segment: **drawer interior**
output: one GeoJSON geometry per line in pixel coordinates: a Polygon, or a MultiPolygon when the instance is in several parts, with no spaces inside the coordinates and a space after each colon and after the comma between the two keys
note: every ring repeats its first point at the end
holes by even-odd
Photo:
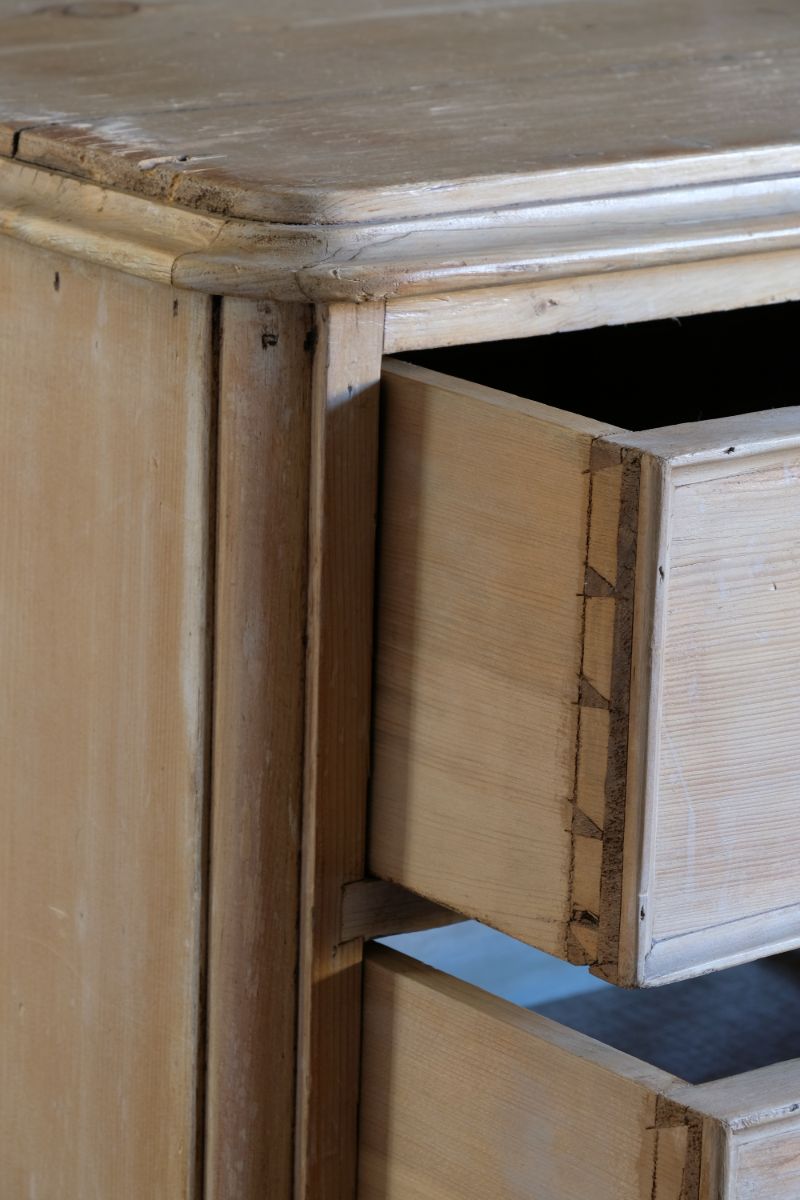
{"type": "Polygon", "coordinates": [[[568,411],[631,430],[643,430],[687,422],[721,418],[798,403],[795,345],[800,314],[799,302],[590,329],[530,338],[400,353],[399,358],[442,373],[533,400],[544,400],[568,411]]]}
{"type": "Polygon", "coordinates": [[[800,1057],[800,950],[654,989],[622,989],[587,976],[583,969],[564,964],[515,940],[470,922],[462,926],[434,929],[422,934],[402,934],[384,940],[390,947],[467,982],[480,980],[479,987],[498,997],[516,996],[520,1005],[693,1084],[706,1083],[800,1057]]]}
{"type": "Polygon", "coordinates": [[[778,1057],[797,1050],[790,1016],[797,1006],[799,966],[795,955],[730,971],[727,994],[714,980],[694,980],[639,997],[645,1006],[637,1019],[619,1022],[615,1031],[599,1001],[625,1009],[627,995],[611,987],[529,1012],[381,945],[368,948],[365,978],[359,1200],[486,1200],[570,1200],[590,1194],[595,1200],[773,1200],[795,1200],[800,1181],[800,1061],[778,1057]],[[666,994],[683,1016],[678,1030],[662,1022],[666,994]],[[778,1018],[785,1046],[764,1042],[765,1027],[778,1018]],[[648,1060],[629,1054],[630,1043],[640,1049],[647,1022],[651,1027],[648,1060]]]}
{"type": "Polygon", "coordinates": [[[539,1004],[530,1005],[537,1012],[694,1084],[709,1082],[800,1057],[800,952],[796,951],[655,989],[626,990],[613,987],[539,1004]]]}

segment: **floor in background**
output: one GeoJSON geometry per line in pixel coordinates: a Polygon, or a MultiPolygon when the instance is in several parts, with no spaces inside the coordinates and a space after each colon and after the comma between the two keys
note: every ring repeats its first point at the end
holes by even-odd
{"type": "Polygon", "coordinates": [[[590,975],[587,968],[577,967],[531,948],[507,936],[474,921],[467,922],[419,933],[400,935],[382,939],[384,943],[425,963],[517,1004],[532,1007],[562,998],[600,989],[607,989],[608,985],[590,975]]]}

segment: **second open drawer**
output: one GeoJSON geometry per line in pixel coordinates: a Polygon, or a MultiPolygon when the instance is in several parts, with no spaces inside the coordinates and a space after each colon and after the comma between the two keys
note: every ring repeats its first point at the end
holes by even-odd
{"type": "MultiPolygon", "coordinates": [[[[796,1200],[800,1183],[800,1060],[789,1060],[694,1085],[555,1021],[511,1004],[378,945],[369,950],[366,964],[358,1200],[579,1200],[796,1200]]],[[[732,1044],[741,1038],[745,1014],[715,1013],[727,1023],[732,1044]]],[[[695,1019],[689,1011],[682,1036],[690,1045],[695,1019]]]]}
{"type": "Polygon", "coordinates": [[[684,977],[800,944],[800,409],[793,407],[636,433],[401,362],[387,361],[383,386],[383,446],[370,858],[372,871],[556,955],[586,963],[613,982],[639,986],[684,977]]]}

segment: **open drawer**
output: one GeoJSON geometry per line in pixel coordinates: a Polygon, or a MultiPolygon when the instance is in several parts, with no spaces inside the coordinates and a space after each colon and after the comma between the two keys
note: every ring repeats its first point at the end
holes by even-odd
{"type": "Polygon", "coordinates": [[[383,455],[369,866],[374,873],[625,985],[653,985],[800,945],[800,407],[634,432],[390,359],[383,380],[383,455]]]}
{"type": "Polygon", "coordinates": [[[366,963],[358,1200],[577,1200],[795,1200],[800,1192],[800,1061],[795,1060],[695,1086],[560,1024],[499,999],[381,946],[372,946],[366,963]]]}

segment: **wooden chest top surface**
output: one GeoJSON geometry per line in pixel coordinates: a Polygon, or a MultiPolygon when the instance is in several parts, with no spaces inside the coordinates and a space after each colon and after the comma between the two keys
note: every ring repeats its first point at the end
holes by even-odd
{"type": "Polygon", "coordinates": [[[792,0],[441,0],[276,0],[112,2],[39,5],[0,0],[0,154],[142,195],[219,215],[304,224],[387,220],[794,172],[800,164],[800,17],[792,0]]]}

